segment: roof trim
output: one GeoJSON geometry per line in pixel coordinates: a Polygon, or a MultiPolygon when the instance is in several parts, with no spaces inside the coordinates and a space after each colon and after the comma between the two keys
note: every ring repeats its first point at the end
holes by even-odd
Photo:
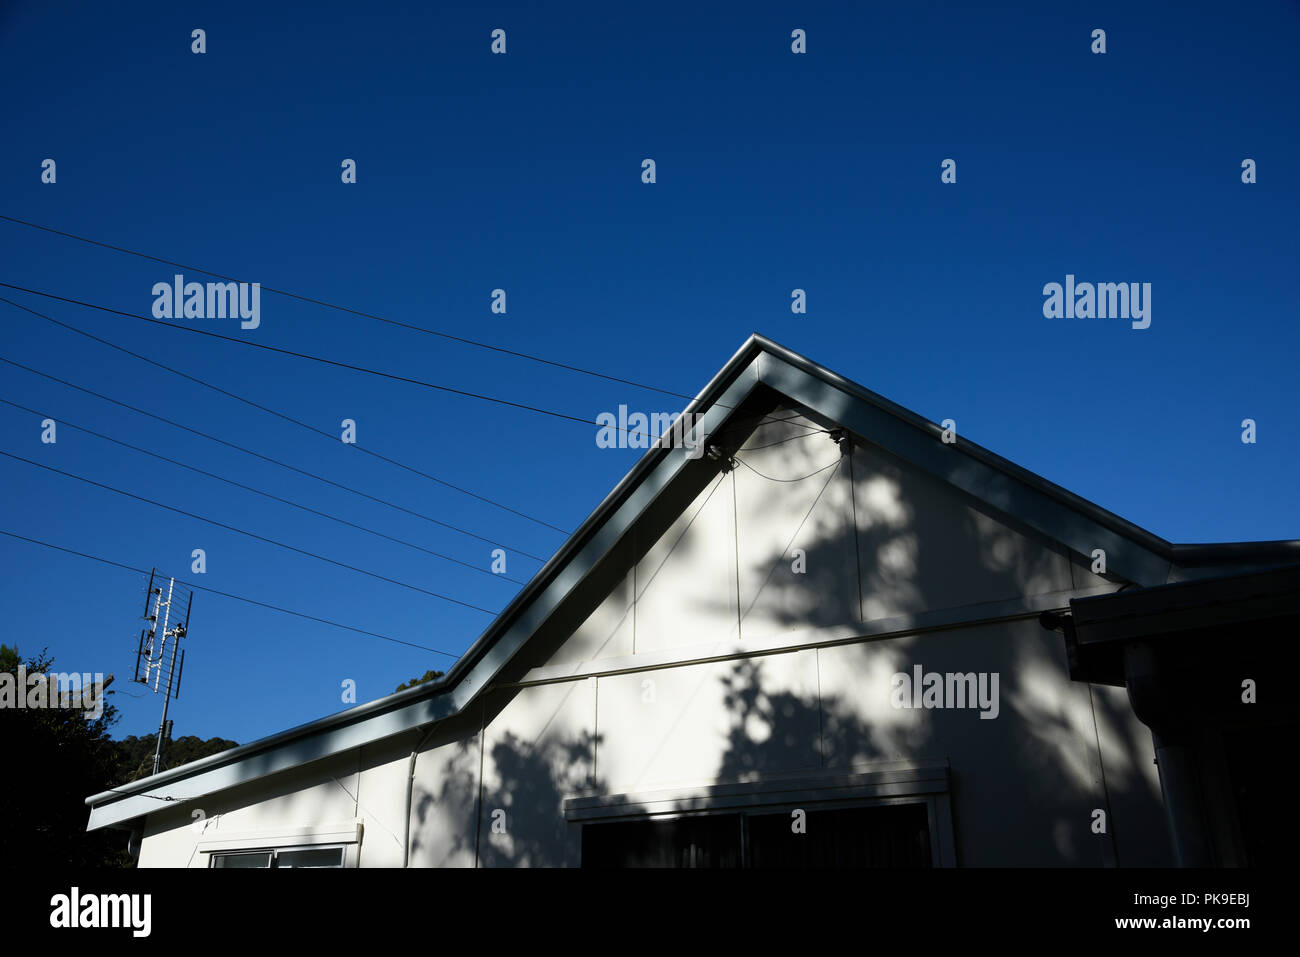
{"type": "Polygon", "coordinates": [[[1122,590],[1111,594],[1077,598],[1070,601],[1073,630],[1079,645],[1093,645],[1209,629],[1238,623],[1300,615],[1300,563],[1276,568],[1168,584],[1144,589],[1122,590]]]}

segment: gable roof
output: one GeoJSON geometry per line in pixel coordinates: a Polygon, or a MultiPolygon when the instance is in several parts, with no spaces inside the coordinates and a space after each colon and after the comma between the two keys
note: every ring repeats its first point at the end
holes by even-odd
{"type": "MultiPolygon", "coordinates": [[[[1082,557],[1104,547],[1110,571],[1142,587],[1160,585],[1175,578],[1199,577],[1227,570],[1300,562],[1300,541],[1177,546],[965,439],[943,444],[941,427],[757,334],[750,337],[684,411],[698,417],[696,436],[718,437],[759,419],[778,397],[804,408],[810,416],[845,428],[861,442],[877,446],[981,500],[1082,557]]],[[[644,455],[442,678],[90,797],[89,830],[123,824],[160,809],[159,800],[186,801],[436,722],[459,712],[487,688],[528,640],[626,534],[646,510],[693,461],[687,449],[671,446],[666,435],[644,455]]]]}

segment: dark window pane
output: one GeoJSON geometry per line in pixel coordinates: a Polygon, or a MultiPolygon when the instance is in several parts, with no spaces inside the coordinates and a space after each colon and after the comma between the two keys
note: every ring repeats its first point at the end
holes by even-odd
{"type": "Polygon", "coordinates": [[[724,815],[690,816],[665,821],[643,821],[585,825],[582,836],[582,867],[668,867],[735,868],[740,867],[740,817],[735,814],[724,815]]]}
{"type": "Polygon", "coordinates": [[[271,852],[267,851],[260,852],[214,855],[212,859],[212,866],[219,868],[271,868],[271,852]]]}
{"type": "Polygon", "coordinates": [[[822,810],[806,809],[803,833],[793,832],[791,812],[748,812],[741,814],[693,815],[670,820],[625,822],[585,825],[582,832],[582,866],[587,867],[703,867],[734,868],[742,866],[756,868],[927,868],[932,866],[927,806],[922,803],[822,810]]]}
{"type": "Polygon", "coordinates": [[[333,847],[333,848],[316,849],[312,848],[287,851],[278,851],[276,855],[276,868],[339,868],[343,866],[343,848],[333,847]]]}
{"type": "Polygon", "coordinates": [[[922,803],[828,810],[806,810],[805,833],[794,833],[791,813],[751,815],[747,821],[746,863],[748,867],[759,868],[924,868],[932,866],[928,827],[928,809],[922,803]]]}

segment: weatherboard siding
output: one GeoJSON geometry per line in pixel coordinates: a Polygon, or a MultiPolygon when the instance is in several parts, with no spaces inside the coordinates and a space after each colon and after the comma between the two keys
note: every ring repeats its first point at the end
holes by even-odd
{"type": "MultiPolygon", "coordinates": [[[[1107,808],[1121,863],[1167,863],[1167,851],[1149,735],[1114,689],[1093,689],[1068,681],[1060,642],[1028,619],[721,661],[572,679],[493,692],[476,711],[487,727],[481,736],[470,716],[424,746],[417,759],[412,812],[412,866],[563,866],[577,862],[576,834],[564,816],[564,800],[585,795],[635,793],[834,771],[862,771],[901,760],[948,762],[958,861],[966,865],[1102,865],[1114,862],[1115,846],[1088,830],[1094,808],[1107,808]],[[926,671],[999,671],[999,717],[982,720],[978,710],[895,709],[890,700],[892,675],[919,663],[926,671]]],[[[363,825],[359,866],[400,866],[405,777],[412,740],[401,740],[302,768],[204,799],[209,821],[203,837],[261,829],[268,839],[295,827],[359,818],[363,825]]],[[[207,866],[186,808],[150,815],[141,866],[207,866]]]]}

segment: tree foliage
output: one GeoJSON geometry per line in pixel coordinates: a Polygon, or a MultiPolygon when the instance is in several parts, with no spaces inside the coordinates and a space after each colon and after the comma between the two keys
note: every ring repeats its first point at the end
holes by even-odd
{"type": "MultiPolygon", "coordinates": [[[[6,764],[10,771],[0,795],[0,866],[69,865],[85,867],[122,866],[129,861],[122,832],[102,831],[86,833],[87,813],[85,798],[114,785],[119,751],[108,730],[119,716],[108,700],[112,690],[106,692],[101,715],[93,719],[82,710],[52,707],[34,708],[0,707],[0,733],[6,764]]],[[[45,650],[23,662],[16,648],[0,645],[0,671],[11,674],[16,687],[19,665],[24,663],[27,676],[49,673],[54,660],[45,650]]]]}
{"type": "MultiPolygon", "coordinates": [[[[125,831],[111,829],[86,832],[89,811],[85,798],[151,774],[156,738],[132,736],[113,742],[108,731],[120,716],[108,699],[115,692],[106,690],[101,714],[93,719],[83,710],[53,707],[30,708],[0,707],[0,742],[10,772],[0,793],[0,818],[7,823],[0,830],[0,867],[63,866],[95,868],[132,866],[125,831]]],[[[174,767],[237,746],[233,740],[188,736],[164,743],[164,767],[174,767]]],[[[17,648],[0,644],[0,673],[11,674],[16,692],[26,695],[26,688],[17,689],[18,667],[23,664],[27,676],[53,674],[53,659],[46,649],[23,662],[17,648]]]]}
{"type": "MultiPolygon", "coordinates": [[[[133,781],[152,773],[153,761],[156,745],[156,735],[139,736],[129,735],[118,742],[119,759],[116,771],[117,780],[123,783],[133,781]]],[[[162,770],[173,768],[238,746],[236,741],[216,737],[204,740],[195,736],[185,736],[164,742],[162,757],[162,770]]]]}
{"type": "Polygon", "coordinates": [[[429,669],[422,677],[414,678],[407,682],[399,685],[395,690],[395,693],[441,677],[445,674],[443,671],[429,669]]]}

